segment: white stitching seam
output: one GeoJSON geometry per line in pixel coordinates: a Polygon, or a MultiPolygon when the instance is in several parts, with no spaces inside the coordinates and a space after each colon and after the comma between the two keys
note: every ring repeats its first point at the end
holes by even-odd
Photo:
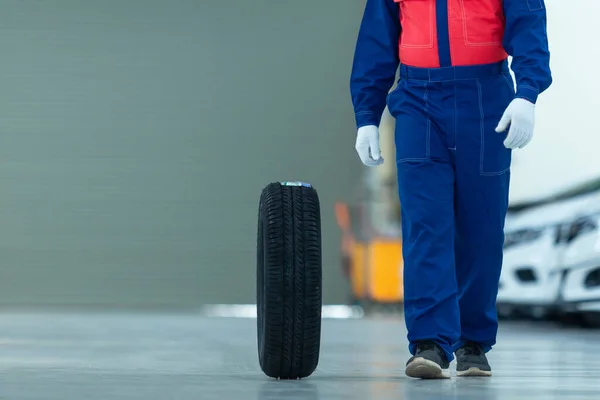
{"type": "Polygon", "coordinates": [[[434,11],[435,7],[435,1],[430,1],[429,9],[430,38],[428,44],[405,44],[402,39],[399,47],[406,48],[416,48],[414,49],[433,48],[434,46],[434,41],[436,21],[436,16],[434,11]]]}
{"type": "Polygon", "coordinates": [[[530,89],[535,92],[538,93],[539,93],[539,90],[531,86],[527,85],[519,85],[520,88],[525,88],[530,89]]]}
{"type": "Polygon", "coordinates": [[[483,174],[484,147],[484,114],[482,104],[482,91],[480,82],[477,79],[476,82],[478,89],[478,97],[480,113],[480,139],[481,143],[480,148],[480,174],[483,174]]]}
{"type": "Polygon", "coordinates": [[[452,150],[456,150],[457,146],[458,126],[458,121],[457,102],[457,97],[458,99],[457,92],[457,86],[458,85],[454,84],[454,148],[449,148],[452,150]]]}
{"type": "Polygon", "coordinates": [[[529,9],[529,11],[538,11],[543,9],[544,8],[541,0],[527,0],[527,4],[529,9]],[[537,5],[534,4],[537,3],[537,5]]]}
{"type": "Polygon", "coordinates": [[[515,87],[513,81],[512,83],[512,79],[507,76],[507,74],[503,74],[503,76],[507,85],[512,93],[515,94],[515,87]]]}
{"type": "Polygon", "coordinates": [[[424,97],[425,105],[425,114],[427,117],[427,123],[426,144],[426,156],[425,160],[430,158],[430,140],[431,124],[431,120],[429,117],[429,113],[428,92],[428,84],[424,85],[425,89],[425,93],[424,97]]]}

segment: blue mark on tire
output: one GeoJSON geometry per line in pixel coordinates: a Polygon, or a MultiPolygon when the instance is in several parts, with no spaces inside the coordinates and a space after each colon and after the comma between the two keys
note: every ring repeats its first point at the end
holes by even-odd
{"type": "Polygon", "coordinates": [[[291,186],[306,187],[308,188],[312,187],[311,184],[303,182],[297,181],[283,181],[279,183],[284,186],[291,186]]]}

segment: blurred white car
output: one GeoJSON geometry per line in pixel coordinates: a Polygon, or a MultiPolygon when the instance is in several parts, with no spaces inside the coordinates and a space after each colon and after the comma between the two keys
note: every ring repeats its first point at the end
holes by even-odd
{"type": "Polygon", "coordinates": [[[511,317],[519,315],[542,317],[546,314],[547,309],[555,300],[559,286],[560,280],[550,272],[556,269],[559,257],[556,242],[558,223],[549,221],[554,217],[554,213],[544,207],[538,209],[526,211],[506,224],[504,257],[497,301],[499,317],[511,317]]]}
{"type": "Polygon", "coordinates": [[[560,290],[560,298],[559,311],[565,314],[569,314],[579,317],[581,323],[591,326],[600,327],[600,200],[581,209],[581,214],[575,219],[565,231],[564,240],[566,246],[562,261],[562,282],[560,290]]]}
{"type": "Polygon", "coordinates": [[[505,241],[504,258],[497,301],[499,317],[511,317],[519,315],[537,318],[542,318],[554,312],[560,301],[561,286],[564,275],[564,257],[570,244],[566,242],[565,231],[583,210],[589,207],[590,203],[600,203],[600,192],[589,194],[577,195],[527,209],[507,218],[505,229],[505,241]]]}

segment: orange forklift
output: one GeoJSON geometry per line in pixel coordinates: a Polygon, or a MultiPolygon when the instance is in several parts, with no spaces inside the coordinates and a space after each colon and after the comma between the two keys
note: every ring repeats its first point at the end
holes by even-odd
{"type": "Polygon", "coordinates": [[[367,309],[396,308],[401,307],[403,302],[403,273],[402,240],[401,235],[376,233],[371,229],[366,228],[369,223],[369,216],[368,205],[351,206],[343,202],[336,202],[335,207],[335,213],[337,222],[342,234],[341,246],[342,272],[350,282],[352,302],[367,309]]]}

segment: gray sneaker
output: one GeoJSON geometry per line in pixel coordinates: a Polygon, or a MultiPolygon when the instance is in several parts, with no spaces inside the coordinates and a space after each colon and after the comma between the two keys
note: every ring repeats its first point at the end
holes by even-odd
{"type": "Polygon", "coordinates": [[[405,371],[406,375],[413,378],[430,379],[446,379],[450,378],[449,363],[443,351],[438,344],[433,341],[422,341],[417,344],[415,355],[408,360],[405,371]]]}
{"type": "Polygon", "coordinates": [[[482,346],[473,342],[468,342],[455,352],[457,363],[457,376],[468,377],[487,377],[492,375],[491,369],[482,346]]]}

